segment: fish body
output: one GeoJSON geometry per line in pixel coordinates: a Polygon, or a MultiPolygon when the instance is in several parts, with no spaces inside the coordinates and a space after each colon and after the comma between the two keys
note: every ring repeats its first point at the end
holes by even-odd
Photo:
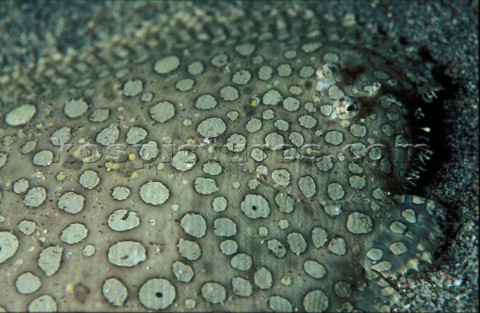
{"type": "Polygon", "coordinates": [[[50,59],[24,84],[12,85],[24,90],[23,100],[12,107],[2,108],[0,166],[1,214],[6,219],[1,225],[0,280],[10,295],[0,305],[10,310],[40,309],[77,310],[149,310],[318,311],[387,310],[398,295],[385,279],[417,268],[420,260],[429,262],[440,235],[436,216],[441,209],[432,201],[405,193],[409,181],[413,180],[415,163],[428,157],[428,146],[419,137],[413,113],[416,107],[415,87],[397,65],[371,51],[313,37],[307,40],[283,31],[262,30],[258,36],[240,36],[223,23],[223,31],[211,26],[207,35],[189,26],[150,25],[131,39],[119,39],[79,53],[54,65],[50,59]],[[52,80],[42,84],[34,83],[47,77],[52,80]],[[25,283],[27,276],[38,288],[25,283]]]}

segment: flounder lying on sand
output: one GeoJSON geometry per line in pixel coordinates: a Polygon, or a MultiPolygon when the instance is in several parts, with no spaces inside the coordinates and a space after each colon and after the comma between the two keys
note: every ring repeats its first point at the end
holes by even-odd
{"type": "Polygon", "coordinates": [[[301,311],[314,312],[388,309],[398,296],[386,278],[417,268],[420,260],[429,261],[440,237],[437,219],[440,209],[434,202],[405,193],[405,187],[419,176],[417,169],[431,156],[415,117],[415,87],[396,65],[370,51],[330,42],[319,36],[298,36],[300,29],[259,26],[255,35],[218,21],[201,21],[201,16],[195,22],[182,20],[147,26],[130,39],[114,38],[110,43],[88,48],[69,56],[45,60],[13,82],[5,79],[1,95],[8,106],[0,107],[0,180],[0,282],[2,289],[1,306],[8,310],[154,310],[301,311]]]}

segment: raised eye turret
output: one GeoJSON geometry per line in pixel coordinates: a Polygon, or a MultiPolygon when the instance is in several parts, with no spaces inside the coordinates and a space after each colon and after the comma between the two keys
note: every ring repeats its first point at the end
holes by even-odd
{"type": "Polygon", "coordinates": [[[334,84],[342,81],[342,73],[340,65],[335,63],[326,63],[316,70],[316,74],[317,80],[316,90],[320,91],[324,89],[329,87],[334,84]]]}
{"type": "Polygon", "coordinates": [[[333,107],[332,118],[345,119],[349,119],[354,117],[360,112],[361,108],[361,103],[358,99],[354,99],[347,96],[345,96],[340,99],[335,101],[333,107]]]}

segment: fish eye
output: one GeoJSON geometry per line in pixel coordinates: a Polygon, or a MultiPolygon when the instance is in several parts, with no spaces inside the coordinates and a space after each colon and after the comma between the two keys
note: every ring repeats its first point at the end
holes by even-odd
{"type": "Polygon", "coordinates": [[[361,104],[359,100],[347,96],[337,100],[336,100],[333,106],[334,107],[334,111],[332,115],[333,118],[346,119],[350,119],[354,117],[359,113],[361,108],[361,104]]]}

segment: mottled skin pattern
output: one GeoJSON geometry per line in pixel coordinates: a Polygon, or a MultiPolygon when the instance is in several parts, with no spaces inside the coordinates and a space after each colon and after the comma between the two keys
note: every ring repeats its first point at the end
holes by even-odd
{"type": "Polygon", "coordinates": [[[8,124],[8,110],[1,108],[0,132],[5,163],[0,167],[1,215],[5,217],[0,232],[13,234],[20,244],[14,254],[1,263],[0,284],[7,295],[0,302],[7,310],[43,309],[74,310],[224,310],[241,311],[292,310],[320,311],[388,309],[396,294],[383,278],[417,267],[418,259],[429,260],[439,228],[431,217],[435,204],[419,197],[394,198],[403,194],[415,156],[427,154],[425,147],[412,136],[412,104],[406,102],[414,92],[414,87],[392,64],[370,52],[330,43],[318,36],[303,40],[284,31],[264,29],[261,38],[236,35],[232,28],[227,41],[211,26],[208,41],[194,28],[171,29],[164,26],[148,27],[134,39],[114,41],[111,45],[86,51],[57,67],[63,78],[41,69],[41,75],[54,77],[45,94],[28,103],[35,104],[36,114],[23,125],[13,126],[8,124]],[[37,265],[41,251],[53,245],[63,247],[60,269],[49,275],[37,265]],[[141,221],[132,229],[113,231],[107,220],[116,209],[127,209],[136,213],[141,221]],[[123,241],[138,241],[135,251],[125,251],[120,260],[134,260],[146,249],[146,258],[124,267],[108,255],[114,244],[123,241]],[[343,76],[328,87],[318,87],[319,76],[314,72],[327,63],[337,64],[343,76]],[[15,279],[27,270],[39,277],[43,286],[29,294],[21,295],[15,279]],[[88,236],[76,244],[67,244],[60,235],[71,223],[82,223],[88,230],[88,236]],[[59,199],[68,191],[85,197],[83,207],[73,214],[62,211],[59,199]],[[108,278],[117,278],[127,287],[128,299],[116,298],[101,288],[108,278]],[[96,172],[101,181],[90,190],[78,179],[88,169],[96,172]],[[29,205],[28,191],[41,186],[47,192],[38,205],[29,205]],[[55,145],[52,133],[65,126],[71,129],[65,145],[55,145]],[[126,143],[131,127],[142,127],[148,134],[135,143],[126,143]],[[132,192],[126,200],[113,200],[111,191],[117,186],[126,186],[132,192]],[[49,149],[54,157],[44,166],[34,163],[36,153],[49,149]],[[36,223],[35,231],[28,236],[16,227],[25,219],[36,223]],[[160,182],[164,189],[155,189],[150,196],[140,193],[148,182],[160,182]],[[95,122],[91,114],[98,109],[109,109],[108,119],[95,122]],[[346,117],[341,105],[357,98],[358,106],[346,117]],[[28,189],[15,193],[13,185],[21,178],[29,180],[28,189]],[[77,109],[86,103],[88,107],[76,116],[67,109],[74,99],[77,109]],[[200,104],[198,98],[206,93],[214,97],[216,104],[200,104]],[[87,244],[95,245],[96,251],[91,257],[82,252],[87,244]],[[194,274],[183,280],[174,264],[194,274]],[[222,247],[233,240],[239,247],[228,253],[222,247]],[[119,134],[111,140],[103,138],[106,128],[119,134]],[[46,306],[28,304],[44,294],[46,306]],[[27,141],[37,142],[32,152],[22,148],[27,141]],[[157,289],[141,288],[159,277],[157,289]],[[151,112],[158,102],[164,110],[158,116],[151,112]],[[202,128],[202,122],[216,117],[211,127],[202,128]],[[159,150],[145,155],[154,140],[159,150]],[[181,251],[187,241],[187,253],[181,251]]]}

